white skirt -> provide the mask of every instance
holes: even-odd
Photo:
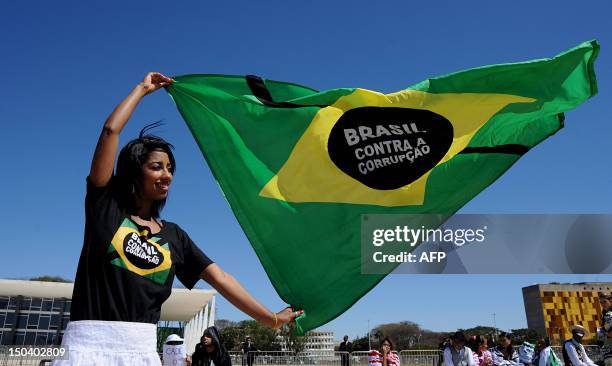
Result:
[[[156,350],[157,342],[156,324],[112,321],[96,321],[86,320],[69,322],[62,341],[62,346],[68,347],[68,360],[57,360],[52,363],[53,366],[161,366],[160,358]]]

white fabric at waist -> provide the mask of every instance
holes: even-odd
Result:
[[[69,350],[123,353],[121,352],[138,353],[156,352],[157,344],[157,328],[155,324],[130,322],[86,320],[69,322],[63,338],[62,344],[69,345]]]

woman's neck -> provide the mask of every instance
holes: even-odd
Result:
[[[152,202],[150,201],[139,201],[136,210],[135,214],[142,219],[146,220],[150,220],[152,217],[151,212]]]

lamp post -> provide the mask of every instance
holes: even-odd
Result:
[[[496,313],[493,313],[492,316],[493,316],[493,320],[495,332],[495,337],[497,340],[498,336],[498,332],[496,324]]]
[[[367,329],[368,333],[368,350],[369,350],[373,349],[371,347],[371,343],[370,326],[370,321],[368,318],[368,331]]]

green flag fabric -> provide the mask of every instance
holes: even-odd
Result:
[[[550,59],[481,67],[426,80],[404,90],[388,94],[357,88],[340,88],[320,92],[300,85],[263,79],[254,76],[196,75],[178,76],[167,89],[189,127],[232,209],[280,297],[295,308],[304,309],[305,314],[298,322],[299,332],[310,330],[337,317],[383,279],[384,275],[361,274],[360,219],[362,214],[429,213],[451,215],[499,177],[531,148],[560,129],[564,122],[563,112],[575,107],[597,93],[593,63],[600,49],[597,41],[589,41]]]

